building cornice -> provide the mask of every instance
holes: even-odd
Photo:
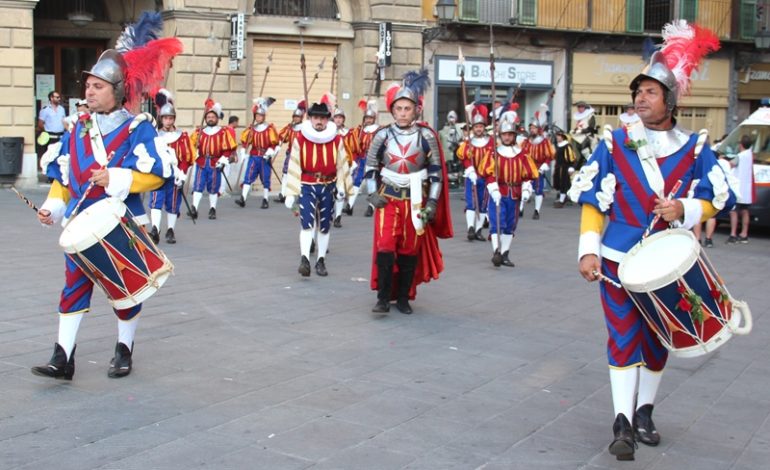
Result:
[[[0,8],[5,8],[26,9],[33,10],[36,6],[39,0],[0,0]]]

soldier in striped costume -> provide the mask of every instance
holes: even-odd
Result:
[[[274,98],[256,98],[252,107],[253,124],[243,131],[241,138],[241,144],[244,149],[249,149],[249,156],[243,182],[241,196],[234,201],[239,207],[244,207],[254,181],[259,177],[263,187],[263,199],[261,208],[266,210],[269,206],[268,198],[271,185],[271,160],[278,152],[280,145],[278,133],[272,123],[266,122],[266,113],[269,106],[274,102]]]
[[[477,240],[486,242],[486,238],[481,234],[487,213],[488,197],[484,183],[478,181],[481,169],[486,167],[487,161],[494,152],[496,142],[485,132],[489,113],[486,105],[469,105],[472,128],[472,136],[463,141],[457,150],[456,155],[464,167],[465,184],[466,220],[468,229],[467,236],[469,241]]]
[[[346,194],[353,185],[351,174],[355,168],[353,158],[359,151],[358,146],[358,140],[352,129],[345,127],[345,123],[346,117],[344,111],[340,108],[335,108],[333,119],[339,134],[342,137],[345,147],[349,171],[345,175],[345,192],[338,192],[334,208],[334,228],[342,228],[341,215],[347,200]]]
[[[301,128],[301,124],[304,118],[306,110],[306,104],[303,99],[298,104],[292,114],[292,121],[279,130],[279,140],[281,145],[286,144],[286,148],[284,161],[282,169],[281,190],[275,201],[283,203],[285,199],[288,169],[293,142],[297,134]]]

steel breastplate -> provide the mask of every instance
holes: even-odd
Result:
[[[384,167],[401,174],[413,173],[422,170],[426,165],[426,155],[423,149],[420,134],[416,128],[404,132],[393,129],[389,130],[385,151],[383,155],[383,163]]]
[[[645,128],[645,132],[648,146],[653,157],[658,158],[664,157],[673,154],[684,146],[688,141],[691,134],[677,127],[674,128],[666,131],[658,131]]]

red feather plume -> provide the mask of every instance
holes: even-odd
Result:
[[[213,99],[209,98],[205,100],[204,105],[204,109],[207,110],[211,109],[214,105],[215,103]]]
[[[362,98],[358,103],[357,105],[361,110],[365,112],[367,108],[367,100],[364,98]]]
[[[123,56],[127,64],[126,77],[125,81],[127,102],[125,106],[130,110],[135,109],[143,97],[148,94],[154,94],[162,84],[174,57],[182,52],[183,48],[182,42],[175,38],[164,38],[148,42],[145,46],[125,52]]]
[[[690,25],[684,20],[677,20],[664,26],[662,33],[664,44],[661,50],[667,65],[676,78],[680,96],[686,95],[690,88],[690,77],[693,71],[697,69],[705,56],[720,49],[720,44],[717,35],[711,31],[695,24]]]
[[[390,109],[395,98],[397,94],[401,87],[399,83],[392,83],[385,92],[386,104],[389,110]]]

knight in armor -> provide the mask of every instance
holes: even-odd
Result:
[[[525,145],[527,137],[523,135],[516,135],[516,125],[517,117],[514,111],[503,112],[499,125],[501,144],[497,148],[497,155],[493,158],[488,159],[482,175],[486,183],[488,192],[490,196],[489,213],[490,221],[490,234],[493,253],[492,262],[495,267],[503,266],[514,267],[514,263],[510,260],[509,252],[518,221],[519,203],[522,193],[522,183],[538,177],[537,165],[529,156]],[[500,228],[498,240],[498,224]]]
[[[281,190],[275,202],[285,202],[286,187],[287,181],[286,174],[287,176],[291,152],[293,143],[299,131],[306,112],[306,104],[303,99],[297,105],[292,114],[291,122],[284,126],[279,132],[279,140],[281,145],[285,144],[286,148],[284,162],[282,168]]]
[[[179,215],[183,194],[183,188],[188,170],[194,162],[195,158],[189,136],[186,132],[178,130],[175,125],[176,114],[172,95],[166,89],[161,89],[156,96],[155,101],[158,111],[158,116],[160,120],[158,133],[175,155],[173,165],[174,179],[169,178],[160,189],[150,192],[150,215],[151,225],[150,236],[157,245],[160,239],[160,229],[163,209],[165,208],[167,216],[167,230],[165,236],[166,242],[170,244],[176,243],[175,232],[175,225]]]
[[[413,313],[409,301],[415,298],[417,285],[438,278],[443,269],[443,258],[436,238],[449,238],[453,235],[448,199],[446,165],[436,132],[425,124],[417,121],[422,105],[423,95],[430,83],[427,70],[405,73],[402,83],[393,83],[386,92],[386,102],[395,122],[377,131],[367,153],[366,176],[379,181],[379,187],[368,198],[375,208],[372,276],[371,287],[377,291],[377,301],[372,312],[382,313],[389,312],[391,300],[395,299],[398,310],[405,314]]]
[[[45,226],[60,222],[65,226],[69,219],[77,216],[76,207],[81,211],[106,198],[117,198],[123,201],[133,215],[135,224],[142,225],[149,223],[141,199],[141,193],[159,188],[172,174],[171,161],[173,157],[164,140],[158,137],[153,118],[148,114],[133,115],[132,110],[138,109],[144,94],[159,88],[171,59],[182,51],[182,44],[175,38],[157,39],[158,29],[139,26],[161,23],[160,14],[143,13],[136,25],[130,25],[121,35],[115,49],[106,50],[89,72],[84,72],[85,94],[90,113],[82,115],[71,131],[65,133],[60,141],[51,145],[41,161],[41,169],[53,181],[46,200],[38,212],[38,220]],[[58,307],[59,328],[53,354],[48,363],[31,369],[32,374],[71,381],[75,370],[76,337],[83,315],[90,310],[93,282],[70,257],[65,256],[65,283]],[[131,372],[134,339],[142,304],[125,309],[116,309],[118,336],[114,356],[110,362],[108,376],[112,378],[124,377]]]
[[[355,169],[356,162],[353,161],[353,156],[359,153],[358,146],[358,140],[354,132],[349,128],[345,127],[346,116],[344,112],[341,108],[335,108],[332,118],[343,141],[345,148],[345,152],[347,159],[347,166],[348,170],[344,176],[344,181],[345,191],[337,194],[334,207],[334,219],[333,226],[336,228],[342,228],[341,216],[348,198],[345,196],[353,185],[351,174]],[[355,191],[354,187],[351,191]]]
[[[308,111],[309,120],[304,121],[292,147],[292,152],[287,175],[288,179],[285,206],[299,215],[301,227],[300,236],[300,247],[301,257],[298,271],[304,278],[311,275],[310,258],[312,241],[317,238],[317,258],[314,271],[321,277],[329,275],[324,261],[328,250],[335,198],[344,195],[345,189],[344,178],[348,170],[347,159],[343,137],[338,133],[336,125],[330,119],[334,105],[327,99],[328,93],[320,103],[314,103]]]
[[[552,181],[554,189],[558,194],[558,199],[554,200],[553,208],[563,208],[566,203],[567,193],[571,184],[571,178],[575,171],[576,157],[573,147],[570,143],[567,135],[563,130],[557,129],[555,133],[556,140],[553,179]]]
[[[376,186],[376,182],[369,178],[365,178],[365,174],[364,169],[368,151],[373,138],[379,127],[376,121],[378,112],[377,99],[366,100],[362,99],[359,103],[359,108],[363,109],[364,115],[363,122],[353,130],[357,143],[357,147],[354,160],[352,164],[353,178],[353,184],[352,193],[343,211],[348,215],[352,216],[356,200],[360,192],[361,187],[365,182],[367,189],[367,194],[372,194],[375,190]],[[369,204],[365,213],[365,217],[371,217],[374,210],[373,206]]]
[[[572,200],[582,205],[581,224],[578,255],[580,275],[590,282],[605,277],[619,283],[618,266],[625,254],[642,239],[649,226],[651,234],[666,229],[670,224],[687,229],[721,212],[730,211],[736,199],[706,139],[708,132],[691,133],[678,126],[674,117],[680,98],[689,91],[690,75],[706,53],[719,49],[719,40],[714,33],[679,19],[663,27],[663,47],[653,54],[648,65],[630,83],[631,94],[640,122],[613,131],[607,128],[596,150],[574,179],[569,194]],[[602,281],[600,289],[608,334],[607,350],[615,418],[609,452],[620,460],[633,460],[637,441],[650,446],[658,445],[661,438],[652,419],[654,401],[669,354],[624,289]]]
[[[261,209],[267,209],[269,205],[268,198],[271,187],[271,160],[278,152],[280,147],[279,136],[273,124],[266,122],[267,109],[276,100],[269,98],[255,98],[252,108],[253,124],[244,130],[241,136],[241,144],[243,148],[249,150],[249,157],[242,185],[241,196],[234,202],[241,207],[245,207],[245,203],[251,190],[251,186],[258,176],[263,187],[263,199]]]
[[[487,160],[493,155],[495,148],[495,143],[486,130],[489,113],[486,105],[471,103],[468,107],[467,113],[470,117],[472,135],[464,140],[457,149],[456,156],[464,167],[467,235],[469,241],[477,240],[487,241],[482,232],[487,213],[488,195],[483,181],[479,181],[479,174],[488,164]]]
[[[237,144],[229,127],[221,127],[218,121],[224,117],[221,105],[211,100],[207,100],[204,118],[206,126],[195,130],[190,138],[197,155],[195,177],[193,184],[193,200],[191,218],[198,218],[198,210],[204,191],[208,191],[210,208],[208,215],[208,219],[216,219],[216,206],[221,193],[222,179],[222,173],[228,170],[230,156],[237,150]]]
[[[530,157],[538,167],[539,175],[533,182],[535,199],[535,208],[532,219],[539,220],[544,197],[544,190],[546,182],[545,173],[550,170],[550,164],[555,155],[555,149],[549,137],[545,131],[547,120],[548,108],[546,104],[541,104],[538,110],[535,114],[535,118],[529,125],[529,134],[526,149]]]
[[[572,116],[574,121],[574,125],[570,135],[576,147],[577,152],[581,163],[589,158],[595,146],[596,135],[597,131],[594,110],[589,104],[584,101],[579,101],[575,103],[576,109]]]

